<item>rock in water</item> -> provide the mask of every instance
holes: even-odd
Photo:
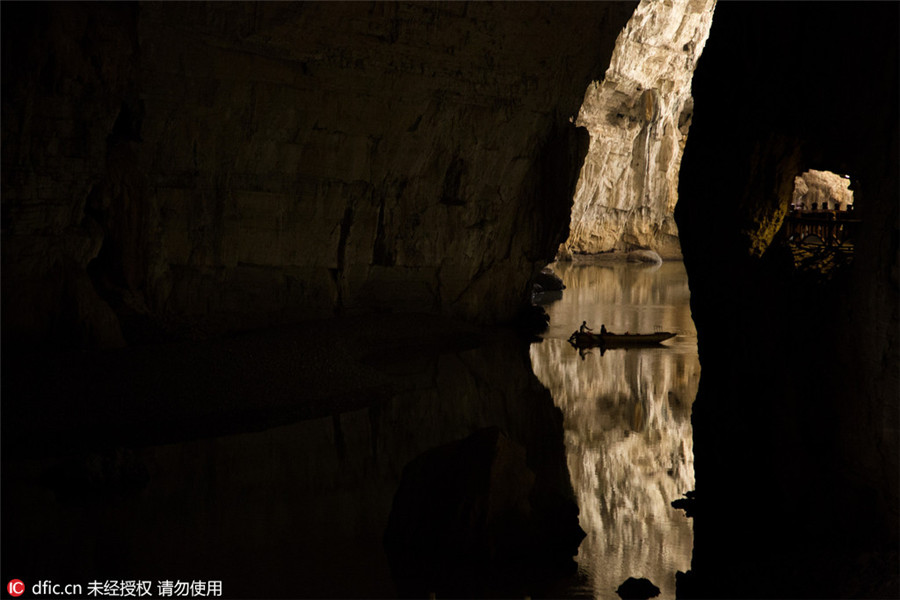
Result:
[[[658,596],[661,590],[649,580],[645,578],[638,579],[630,577],[616,590],[618,595],[625,600],[644,600]]]
[[[549,268],[544,268],[534,277],[534,285],[539,286],[543,289],[540,291],[560,291],[566,288],[562,279]]]
[[[635,250],[627,254],[627,260],[630,262],[642,262],[659,264],[663,262],[659,254],[651,250]]]

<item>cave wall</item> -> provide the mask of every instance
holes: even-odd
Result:
[[[102,8],[74,4],[36,5],[9,3],[2,7],[2,283],[3,339],[40,338],[52,331],[56,339],[89,339],[106,346],[122,342],[118,319],[110,306],[99,300],[86,268],[99,255],[105,239],[101,224],[89,217],[113,184],[107,160],[115,161],[118,155],[107,148],[121,148],[127,143],[117,118],[126,98],[136,101],[137,62],[136,5],[118,4]],[[123,203],[127,194],[119,190]]]
[[[673,212],[676,205],[679,168],[692,117],[691,77],[708,37],[716,0],[682,0],[663,2],[643,0],[619,36],[608,70],[602,81],[592,82],[587,91],[576,123],[587,128],[591,136],[590,148],[577,183],[569,235],[563,254],[626,251],[637,248],[652,249],[667,258],[680,258],[681,254]]]
[[[695,117],[683,159],[676,217],[689,278],[703,374],[693,416],[697,497],[693,570],[703,589],[684,588],[684,596],[779,597],[895,597],[898,593],[897,566],[900,397],[898,228],[898,4],[761,4],[725,3],[718,5],[708,44],[694,76]],[[863,220],[852,264],[827,279],[793,270],[790,252],[777,242],[776,234],[791,201],[794,177],[809,169],[829,170],[852,177],[856,217]]]
[[[422,311],[487,322],[509,320],[524,306],[529,276],[551,259],[567,231],[572,192],[588,143],[587,133],[571,124],[587,85],[606,70],[616,36],[635,6],[630,3],[192,3],[3,5],[3,282],[3,328],[5,338],[33,343],[53,340],[110,345],[269,325],[358,310]]]

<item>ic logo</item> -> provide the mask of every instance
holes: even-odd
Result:
[[[24,584],[21,580],[13,579],[8,583],[7,588],[8,593],[12,596],[15,597],[21,596],[25,590]]]

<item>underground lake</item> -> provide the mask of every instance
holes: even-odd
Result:
[[[680,260],[649,264],[599,257],[552,264],[567,288],[561,292],[544,292],[535,298],[550,314],[549,328],[539,343],[532,344],[530,354],[536,375],[552,393],[555,404],[562,410],[567,461],[580,511],[579,520],[587,534],[578,551],[578,583],[572,588],[587,597],[618,598],[614,590],[629,577],[646,578],[659,587],[663,598],[675,598],[675,572],[690,569],[693,536],[691,520],[670,504],[694,487],[691,411],[700,376],[696,332],[690,316],[688,278]],[[679,334],[664,344],[647,347],[578,351],[566,339],[584,321],[597,332],[603,324],[612,332],[652,332],[659,329]]]

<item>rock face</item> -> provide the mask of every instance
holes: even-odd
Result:
[[[479,321],[507,321],[527,302],[530,277],[552,257],[566,232],[572,192],[587,146],[587,134],[570,123],[587,85],[607,68],[615,38],[635,5],[616,3],[502,5],[491,3],[435,5],[149,3],[142,5],[4,5],[3,134],[3,274],[4,282],[3,329],[7,340],[111,344],[269,325],[345,311],[393,309],[437,313]]]
[[[591,135],[590,148],[578,181],[572,215],[570,236],[566,244],[567,252],[593,253],[640,248],[653,249],[665,257],[680,257],[677,228],[672,215],[677,199],[678,171],[693,111],[690,89],[694,67],[705,45],[716,0],[677,0],[669,3],[643,0],[618,38],[610,66],[602,82],[594,82],[587,90],[576,124],[586,126]]]
[[[565,289],[565,286],[561,278],[550,268],[544,268],[534,277],[534,285],[540,287],[540,291],[560,291]]]
[[[693,410],[694,448],[698,503],[692,569],[702,589],[683,592],[691,597],[893,597],[899,594],[897,573],[900,392],[898,204],[900,189],[898,146],[898,5],[859,6],[830,4],[813,14],[797,6],[724,3],[718,6],[709,41],[693,80],[696,115],[683,161],[676,217],[691,288],[691,306],[698,333],[702,378]],[[813,167],[851,175],[856,217],[862,220],[851,264],[826,283],[797,273],[788,249],[770,243],[791,203],[795,177]],[[883,556],[893,566],[878,576],[861,577],[858,560],[867,555]],[[835,68],[852,75],[853,84],[836,88],[832,85]]]
[[[119,345],[123,342],[118,319],[112,307],[101,299],[89,276],[88,267],[101,253],[104,243],[103,225],[89,215],[105,211],[114,219],[132,196],[122,177],[110,178],[107,173],[128,154],[128,140],[134,136],[128,116],[119,117],[127,101],[137,102],[136,86],[137,66],[136,5],[121,4],[94,11],[70,4],[50,7],[3,6],[3,35],[2,264],[4,291],[2,298],[4,339],[27,337],[37,340],[52,329],[55,340],[91,340],[102,345]],[[131,264],[118,275],[127,280],[140,265],[131,251],[138,239],[130,239],[134,232],[126,221],[120,235],[106,246],[107,254],[114,243]],[[115,207],[103,202],[111,189],[122,199]]]
[[[794,189],[791,204],[799,207],[804,210],[811,210],[814,204],[820,209],[826,204],[831,209],[846,210],[853,205],[853,191],[849,189],[851,184],[850,179],[828,171],[822,171],[812,169],[794,178]]]

